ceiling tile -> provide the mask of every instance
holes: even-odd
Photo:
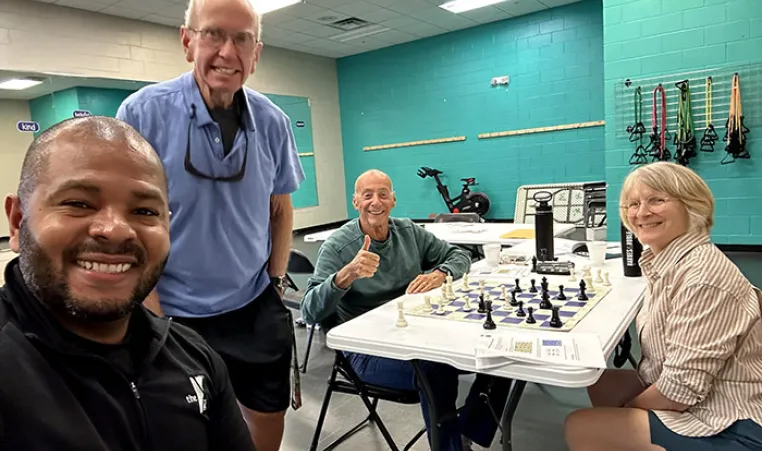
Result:
[[[325,8],[331,9],[337,7],[338,7],[352,3],[355,0],[309,0],[309,3],[318,6]]]
[[[372,4],[359,0],[358,0],[346,5],[345,5],[340,8],[340,11],[344,14],[364,19],[366,14],[378,13],[379,11],[383,12],[385,10],[379,6]]]
[[[183,24],[184,20],[182,18],[174,17],[169,17],[161,15],[155,14],[151,14],[141,18],[141,20],[179,28]]]
[[[557,7],[579,2],[580,0],[537,0],[541,3],[549,8]]]
[[[375,35],[379,39],[387,42],[394,43],[402,43],[411,41],[419,39],[419,37],[412,34],[396,30],[390,30],[380,34]]]
[[[481,23],[485,23],[512,17],[510,13],[490,6],[489,6],[458,14],[475,22]]]
[[[392,19],[387,20],[382,22],[382,25],[388,28],[397,29],[404,27],[413,25],[419,23],[419,21],[415,19],[411,18],[407,16],[400,16],[400,17]]]
[[[315,24],[311,27],[301,30],[302,33],[308,34],[312,36],[319,37],[323,38],[333,36],[342,33],[342,31],[332,27],[325,25],[319,24]]]
[[[105,8],[100,11],[101,13],[119,16],[132,19],[138,19],[144,17],[150,13],[142,10],[137,10],[129,8],[118,6],[111,6]]]
[[[423,10],[429,10],[435,7],[431,4],[427,3],[423,0],[407,0],[402,2],[390,4],[387,8],[399,13],[408,14],[416,12]]]
[[[292,16],[282,12],[276,11],[265,14],[262,18],[263,26],[278,25],[298,19],[298,17]]]
[[[113,5],[117,8],[123,8],[127,10],[140,11],[147,13],[154,13],[158,11],[172,6],[172,3],[155,0],[121,0]]]
[[[307,20],[301,19],[296,19],[291,21],[283,23],[278,25],[278,28],[285,29],[285,30],[301,32],[302,31],[314,27],[315,23]]]
[[[404,27],[398,27],[397,30],[405,32],[421,37],[432,36],[432,35],[446,33],[448,30],[423,22],[419,21],[412,25]]]
[[[185,11],[187,6],[185,4],[177,3],[173,3],[156,9],[155,14],[167,17],[172,17],[176,18],[179,22],[184,22]]]
[[[507,12],[515,16],[523,15],[542,10],[548,8],[537,0],[514,0],[512,1],[495,5],[493,7]]]
[[[397,18],[404,17],[401,14],[391,10],[382,8],[378,8],[377,10],[370,12],[364,13],[359,16],[358,17],[369,22],[378,23]]]

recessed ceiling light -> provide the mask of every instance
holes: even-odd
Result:
[[[1,82],[0,83],[0,89],[7,90],[23,90],[38,85],[42,83],[42,81],[26,79],[11,79]]]
[[[460,13],[484,7],[504,2],[508,0],[454,0],[440,5],[439,7],[454,13]]]
[[[264,14],[293,5],[298,3],[302,3],[302,0],[251,0],[255,10],[260,14]]]

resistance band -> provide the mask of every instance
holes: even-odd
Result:
[[[731,88],[731,99],[730,104],[729,117],[726,123],[726,133],[723,140],[727,143],[725,149],[727,154],[720,163],[725,164],[734,162],[738,158],[745,159],[749,159],[750,155],[746,148],[746,135],[750,132],[743,123],[743,115],[741,102],[740,85],[738,74],[737,73],[733,76]]]
[[[651,148],[652,161],[667,161],[672,156],[666,147],[666,135],[667,109],[666,94],[661,83],[653,90],[652,120]],[[657,91],[661,96],[661,128],[657,123]]]
[[[628,127],[628,132],[630,132],[630,142],[637,142],[638,144],[635,151],[631,157],[630,156],[629,164],[634,165],[647,163],[647,152],[642,143],[643,134],[645,134],[646,130],[642,120],[642,94],[641,87],[637,87],[634,96],[635,125]]]
[[[674,138],[674,143],[676,146],[675,157],[675,161],[682,165],[687,166],[690,158],[696,155],[695,151],[696,143],[694,132],[694,126],[692,117],[691,100],[689,81],[685,81],[675,84],[679,91],[677,126],[678,130]]]
[[[706,127],[700,143],[700,150],[704,152],[713,152],[715,143],[719,138],[714,127],[712,117],[713,98],[712,85],[712,77],[708,77],[706,81],[706,85],[705,89],[706,93],[705,108],[705,115]]]

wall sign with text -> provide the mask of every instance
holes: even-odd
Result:
[[[38,122],[32,121],[17,121],[17,130],[20,132],[30,132],[35,133],[40,130],[40,126]]]

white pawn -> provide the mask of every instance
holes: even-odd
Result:
[[[462,284],[463,282],[463,288],[462,286],[463,291],[468,291],[468,275],[467,273],[463,275]]]
[[[604,273],[603,285],[606,286],[611,286],[611,283],[609,279],[609,273],[607,272]]]
[[[464,296],[464,304],[462,308],[462,311],[466,312],[470,312],[474,309],[473,308],[470,303],[470,296]]]
[[[570,275],[568,281],[573,282],[574,282],[577,280],[576,276],[576,272],[574,268],[571,268],[570,273]]]
[[[504,301],[507,301],[508,299],[505,285],[502,285],[501,287],[502,295],[501,299]]]
[[[404,302],[400,301],[397,303],[398,313],[398,317],[396,323],[396,327],[406,327],[409,325],[408,324],[405,318],[403,308],[403,303]]]
[[[425,295],[424,298],[424,305],[423,312],[426,313],[430,313],[434,310],[433,309],[431,302],[431,298],[429,295]]]
[[[601,269],[597,269],[596,280],[595,278],[595,283],[603,283],[603,280],[601,276],[602,272],[602,270]]]

